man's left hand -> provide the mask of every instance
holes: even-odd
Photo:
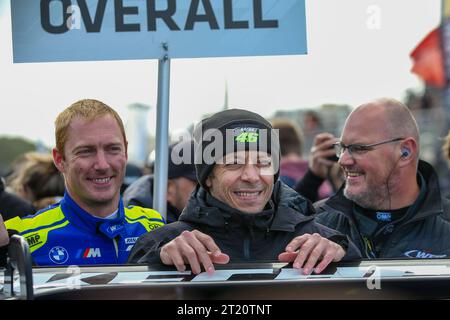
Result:
[[[303,274],[308,275],[314,270],[315,273],[320,273],[332,262],[339,262],[345,255],[345,250],[339,245],[323,237],[317,233],[311,234],[304,234],[293,239],[286,247],[286,251],[282,253],[278,256],[278,259],[283,262],[293,262],[293,268],[299,269],[303,267]]]

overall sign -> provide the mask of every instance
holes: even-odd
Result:
[[[207,57],[273,55],[305,54],[307,50],[306,39],[305,0],[31,0],[11,0],[14,62],[88,61],[99,60],[158,59],[165,54],[163,43],[168,45],[168,58],[184,58]]]

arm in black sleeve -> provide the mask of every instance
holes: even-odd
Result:
[[[163,264],[162,263],[160,256],[161,247],[181,234],[185,229],[190,231],[193,229],[181,222],[177,221],[151,231],[140,236],[133,248],[128,259],[127,263]]]
[[[326,180],[316,175],[309,169],[303,177],[303,178],[298,181],[294,188],[297,192],[314,203],[318,200],[319,196],[319,189],[324,180]]]
[[[323,237],[327,238],[327,239],[336,243],[342,247],[346,253],[342,261],[346,261],[361,260],[362,256],[361,252],[348,236],[343,234],[320,223],[319,224],[316,220],[315,224],[318,233]]]

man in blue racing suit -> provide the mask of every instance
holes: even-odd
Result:
[[[99,101],[87,99],[78,101],[62,112],[55,121],[56,148],[52,150],[54,163],[65,179],[66,189],[64,198],[58,203],[33,215],[21,218],[17,217],[5,222],[6,228],[21,235],[27,240],[35,265],[72,265],[125,263],[134,244],[140,235],[164,225],[164,220],[158,212],[136,206],[124,207],[120,195],[120,187],[123,181],[127,159],[127,142],[122,121],[117,113],[110,107]]]

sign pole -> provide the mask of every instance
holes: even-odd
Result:
[[[168,43],[163,43],[162,45],[165,52],[162,58],[159,59],[158,66],[158,85],[157,108],[156,139],[155,161],[154,172],[153,208],[156,210],[167,220],[167,197],[168,171],[168,145],[169,105],[170,83],[170,60],[168,54]]]

